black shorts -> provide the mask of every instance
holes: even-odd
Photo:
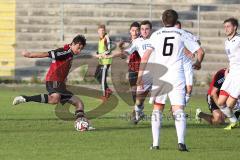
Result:
[[[61,95],[61,99],[60,100],[61,104],[64,104],[70,100],[68,99],[71,99],[73,95],[74,94],[66,89],[66,84],[63,82],[51,81],[47,81],[46,84],[46,88],[49,94],[50,95],[54,93],[57,93]]]
[[[214,101],[210,96],[211,95],[207,95],[207,98],[206,96],[208,105],[210,112],[211,110],[211,114],[214,110],[220,109],[219,108]]]
[[[138,72],[137,72],[130,70],[129,69],[129,74],[128,75],[130,86],[136,86],[137,81],[138,77]]]

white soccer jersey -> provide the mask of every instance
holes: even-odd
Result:
[[[200,47],[198,43],[192,40],[192,37],[185,31],[181,29],[178,29],[174,27],[164,27],[153,33],[149,41],[150,43],[150,47],[155,51],[154,62],[160,64],[165,65],[168,69],[177,73],[182,70],[183,50],[185,46],[190,52],[195,53]]]
[[[164,27],[153,33],[149,41],[150,41],[151,46],[149,47],[153,49],[152,55],[154,53],[154,63],[160,64],[166,66],[168,70],[161,78],[159,75],[154,74],[155,78],[154,77],[153,87],[157,86],[161,87],[156,79],[164,80],[163,81],[167,82],[172,85],[172,90],[166,94],[162,95],[163,94],[157,91],[152,91],[151,96],[151,101],[155,101],[157,103],[165,104],[166,98],[168,94],[172,106],[173,105],[185,105],[185,79],[183,67],[183,50],[185,46],[189,51],[193,53],[197,51],[200,47],[198,43],[192,40],[188,33],[181,29],[178,29],[174,27]],[[154,73],[158,68],[155,68],[152,72]]]
[[[198,42],[199,40],[199,38],[191,33],[191,32],[184,30],[186,33],[187,35],[188,33],[188,37],[192,39],[193,41]],[[192,59],[188,57],[184,54],[183,55],[183,63],[185,64],[189,63],[190,66],[190,62],[192,66]]]
[[[144,39],[141,37],[138,38],[132,41],[131,46],[125,50],[128,54],[132,54],[135,51],[137,51],[139,54],[141,58],[142,58],[146,50],[146,49],[150,47],[150,44],[149,39]],[[149,62],[152,62],[153,58],[153,56],[150,56]]]
[[[228,57],[230,64],[229,63],[230,69],[229,73],[230,72],[238,72],[239,74],[240,70],[240,35],[238,34],[237,34],[230,40],[227,39],[225,42],[225,47],[226,53]]]
[[[124,50],[129,54],[131,54],[135,51],[137,51],[139,54],[141,58],[142,58],[146,50],[146,49],[150,47],[149,39],[143,39],[142,37],[136,38],[138,39],[133,40],[131,45],[128,49]],[[152,74],[148,74],[150,69],[149,70],[149,65],[146,66],[146,71],[143,72],[143,76],[142,78],[144,86],[144,89],[142,89],[138,88],[137,91],[139,93],[146,92],[144,91],[151,90],[152,84],[153,83]],[[152,57],[155,55],[151,55],[149,59],[148,63],[152,63],[154,58]]]
[[[230,68],[229,73],[226,77],[224,82],[221,88],[221,90],[223,90],[228,93],[231,97],[238,98],[240,94],[240,87],[239,83],[240,77],[240,35],[238,34],[237,34],[230,40],[227,39],[225,42],[225,49],[229,60],[229,64]]]
[[[183,57],[183,64],[185,77],[186,83],[186,85],[191,85],[192,87],[193,83],[193,73],[192,62],[192,58],[189,58],[184,52]],[[198,42],[199,40],[199,38],[198,37],[193,35],[191,32],[184,30],[193,41]]]

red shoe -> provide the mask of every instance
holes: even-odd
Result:
[[[105,102],[109,99],[105,96],[101,96],[100,99],[103,101],[101,102]]]
[[[107,88],[105,91],[105,97],[108,98],[110,97],[113,91],[111,89]]]

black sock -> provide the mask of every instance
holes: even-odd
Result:
[[[238,119],[240,115],[240,111],[237,111],[234,113],[237,119]]]
[[[79,118],[84,117],[84,111],[82,110],[76,110],[75,113],[76,119]]]
[[[41,95],[27,96],[23,96],[26,100],[26,102],[32,101],[35,102],[44,103],[48,103],[48,95],[46,94],[39,94]]]
[[[136,102],[136,94],[132,94],[132,97],[135,105]]]

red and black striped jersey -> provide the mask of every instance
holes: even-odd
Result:
[[[140,65],[141,61],[141,58],[138,52],[136,51],[133,52],[133,53],[129,55],[129,61],[128,66],[130,71],[133,71],[138,72],[139,70]]]
[[[211,94],[213,87],[215,87],[219,89],[219,91],[217,93],[219,96],[220,89],[225,79],[225,74],[226,68],[219,70],[214,76],[210,84],[210,86],[208,90],[208,95],[212,95]]]
[[[52,61],[49,69],[46,76],[46,81],[52,81],[65,82],[69,73],[71,66],[72,66],[73,54],[71,50],[69,45],[65,45],[63,48],[59,48],[55,50],[49,51],[49,59],[50,57]]]

